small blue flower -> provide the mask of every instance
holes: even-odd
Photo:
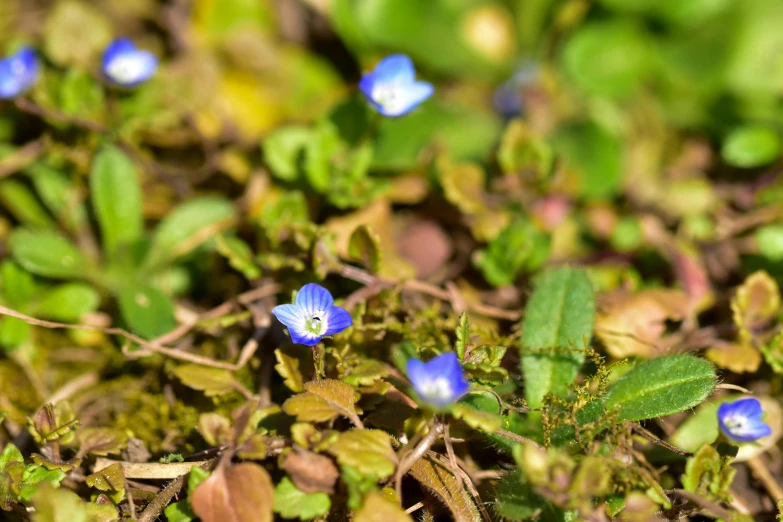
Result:
[[[134,87],[150,79],[155,73],[158,67],[158,58],[149,51],[138,49],[130,39],[124,38],[118,38],[108,45],[103,54],[102,69],[104,76],[113,84],[124,87]]]
[[[272,312],[288,329],[293,342],[309,346],[314,346],[325,336],[334,335],[344,330],[352,325],[352,319],[349,313],[344,309],[334,305],[334,300],[330,292],[316,283],[308,283],[302,287],[296,295],[295,304],[287,304],[274,307]]]
[[[433,85],[427,82],[416,80],[414,66],[410,58],[404,55],[392,55],[381,60],[372,72],[364,75],[359,82],[359,88],[372,105],[384,116],[395,117],[407,114],[431,96],[434,91]]]
[[[29,47],[23,47],[16,53],[4,59],[0,60],[0,99],[10,99],[18,96],[24,93],[34,85],[38,77],[40,67],[38,59],[34,50]]]
[[[469,385],[465,377],[463,369],[455,352],[446,352],[425,363],[417,359],[409,359],[407,365],[407,373],[415,391],[423,401],[431,405],[441,408],[454,403],[467,392]]]
[[[745,398],[729,403],[723,403],[718,410],[718,418],[721,431],[730,439],[737,442],[751,442],[771,434],[772,430],[762,419],[763,411],[760,402],[754,398]]]

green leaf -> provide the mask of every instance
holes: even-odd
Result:
[[[498,514],[505,519],[513,521],[517,521],[526,520],[542,510],[546,505],[546,501],[536,494],[532,487],[526,482],[523,481],[520,471],[515,472],[507,475],[497,484],[495,491],[496,509]]]
[[[171,504],[165,508],[164,512],[167,522],[190,522],[194,520],[196,516],[191,507],[188,498]]]
[[[730,492],[730,488],[737,470],[731,464],[732,458],[721,456],[713,446],[706,444],[698,450],[694,456],[688,458],[685,473],[682,477],[682,481],[684,489],[700,496],[716,502],[730,502],[733,497]]]
[[[126,447],[128,440],[128,434],[124,431],[112,428],[85,427],[78,431],[77,436],[80,443],[79,452],[80,457],[89,454],[103,456],[120,453]]]
[[[236,216],[235,211],[230,201],[219,196],[202,196],[190,200],[177,207],[162,220],[155,231],[153,237],[151,250],[148,259],[148,263],[164,263],[189,252],[232,224]]]
[[[461,363],[465,361],[465,355],[467,346],[470,340],[470,324],[468,319],[467,312],[463,312],[460,316],[458,324],[455,330],[456,339],[455,346],[455,350]]]
[[[7,466],[12,463],[17,463],[24,464],[24,459],[20,451],[14,444],[8,443],[3,449],[2,453],[0,453],[0,472],[6,469]]]
[[[650,75],[653,63],[647,35],[642,26],[627,19],[616,18],[603,21],[589,22],[578,28],[565,44],[562,57],[564,69],[577,87],[591,94],[616,97],[624,97],[634,93]]]
[[[32,328],[30,324],[18,318],[8,316],[0,317],[0,346],[9,350],[17,347],[23,344],[29,339]]]
[[[328,452],[335,456],[340,466],[351,466],[363,475],[373,477],[378,480],[388,477],[394,472],[397,461],[396,455],[392,447],[390,437],[385,431],[366,429],[353,429],[340,434],[335,442],[328,447]]]
[[[35,511],[34,522],[114,522],[119,519],[117,509],[111,505],[99,505],[83,501],[77,494],[65,488],[55,488],[51,486],[39,487],[32,500]]]
[[[100,148],[93,160],[90,176],[90,192],[92,204],[101,229],[104,251],[110,255],[117,255],[119,246],[127,246],[139,240],[143,236],[142,193],[139,178],[136,167],[130,158],[116,146],[108,144]]]
[[[509,174],[524,172],[530,172],[538,179],[543,179],[551,171],[554,160],[554,155],[550,145],[543,139],[533,134],[522,120],[514,120],[508,126],[503,135],[498,154],[498,161],[503,171]]]
[[[49,470],[42,466],[34,465],[29,465],[25,469],[19,493],[19,498],[25,502],[29,502],[38,490],[40,484],[48,484],[54,486],[59,486],[61,481],[65,479],[66,474],[63,470],[57,469],[53,469]]]
[[[120,311],[123,318],[132,329],[144,338],[151,339],[168,332],[173,329],[176,324],[174,317],[174,305],[170,299],[158,289],[151,286],[139,285],[134,287],[121,289],[117,295]]]
[[[59,107],[64,113],[87,119],[102,120],[106,111],[104,90],[92,74],[86,71],[72,68],[67,70],[63,76],[58,86]]]
[[[490,434],[498,430],[501,426],[501,419],[500,415],[475,409],[467,405],[458,403],[453,406],[451,412],[452,416],[463,421],[469,426]]]
[[[223,234],[217,237],[216,247],[218,252],[229,261],[230,266],[240,272],[249,280],[258,279],[261,275],[261,271],[253,259],[253,253],[251,247],[243,240],[235,236]]]
[[[209,397],[224,395],[237,390],[237,384],[232,372],[223,369],[206,367],[194,364],[186,364],[178,367],[174,370],[174,374],[180,379],[184,385],[194,389],[203,391]]]
[[[588,199],[602,199],[616,194],[620,189],[624,172],[623,159],[623,145],[617,138],[591,122],[567,124],[558,128],[552,139],[553,149],[561,156],[567,167],[573,170],[578,180],[578,195]]]
[[[298,489],[287,475],[281,481],[275,488],[274,511],[286,519],[299,519],[303,521],[311,520],[318,517],[327,515],[331,506],[330,496],[324,492],[306,493]]]
[[[8,239],[12,254],[18,263],[27,270],[37,275],[54,278],[74,279],[83,278],[89,273],[87,262],[79,249],[69,241],[55,232],[47,231],[35,231],[23,228],[16,228]]]
[[[0,264],[0,283],[2,291],[2,295],[5,300],[6,304],[14,308],[20,309],[26,306],[36,290],[36,286],[32,275],[23,269],[16,263],[7,259]]]
[[[5,209],[24,225],[34,228],[53,228],[55,224],[53,220],[43,207],[39,204],[34,194],[30,191],[26,185],[13,179],[7,179],[0,182],[0,202],[4,205]]]
[[[545,395],[549,392],[562,397],[567,391],[569,385],[573,382],[584,359],[584,351],[592,338],[595,314],[595,298],[590,280],[584,271],[576,268],[562,267],[545,272],[540,278],[527,305],[523,322],[522,347],[522,370],[525,381],[525,396],[529,406],[535,408],[540,406]]]
[[[100,303],[100,296],[94,288],[82,283],[66,283],[47,291],[34,305],[34,309],[37,316],[58,321],[73,322],[78,321],[82,315],[95,311]]]
[[[296,416],[298,421],[311,422],[324,422],[330,420],[336,416],[341,415],[353,420],[359,419],[355,409],[356,393],[353,387],[341,381],[330,379],[321,379],[323,380],[309,382],[304,384],[305,392],[294,396],[285,401],[283,405],[283,411],[289,415]]]
[[[783,225],[779,224],[771,224],[759,228],[755,231],[754,236],[755,241],[760,254],[765,257],[775,262],[783,260]]]
[[[64,224],[68,229],[72,231],[85,224],[87,219],[87,212],[80,195],[78,187],[73,183],[68,175],[44,163],[38,162],[27,168],[38,195],[49,210],[57,217],[58,221]]]
[[[618,422],[644,420],[668,415],[689,409],[699,404],[711,394],[716,384],[715,368],[709,362],[694,356],[684,355],[662,357],[642,362],[614,383],[608,391],[605,401],[607,412],[617,408],[619,412]]]
[[[499,235],[490,241],[488,248],[479,251],[475,259],[475,264],[482,272],[487,281],[497,287],[507,286],[513,283],[522,269],[534,270],[540,267],[549,256],[551,241],[548,235],[539,231],[529,219],[517,219],[501,231]]]
[[[306,126],[291,126],[281,128],[268,135],[263,141],[262,146],[265,160],[273,174],[284,181],[293,181],[299,177],[301,155],[310,138],[312,131]]]
[[[748,125],[734,130],[725,138],[721,150],[722,158],[729,164],[736,167],[745,168],[759,167],[774,162],[781,154],[781,143],[779,134],[774,128],[763,125]]]
[[[115,463],[92,474],[86,477],[85,482],[90,487],[106,493],[111,497],[114,502],[118,503],[124,500],[126,491],[124,485],[124,478],[122,464]]]
[[[333,158],[339,153],[344,151],[345,145],[341,140],[337,128],[329,120],[324,120],[317,125],[307,141],[305,156],[305,172],[308,180],[313,189],[322,193],[326,192],[331,182]]]

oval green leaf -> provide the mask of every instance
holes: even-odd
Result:
[[[53,231],[35,231],[23,228],[18,228],[12,233],[9,239],[10,248],[15,260],[27,270],[37,275],[54,278],[83,278],[87,273],[87,262],[80,250],[68,240]]]
[[[146,338],[150,339],[161,335],[173,329],[175,325],[174,312],[174,305],[168,297],[156,288],[148,286],[134,286],[120,291],[117,296],[121,315],[133,331]]]
[[[733,130],[724,140],[721,151],[724,160],[729,164],[736,167],[747,168],[759,167],[774,162],[781,154],[781,142],[779,134],[773,128],[763,125],[749,125]]]
[[[100,303],[100,296],[94,288],[82,283],[66,283],[47,291],[34,307],[37,316],[58,321],[72,322],[78,320],[83,314],[95,311]]]
[[[706,399],[714,390],[716,383],[716,375],[714,367],[707,361],[691,355],[677,355],[663,357],[643,362],[621,378],[609,389],[605,402],[607,410],[619,409],[618,421],[638,421],[673,414],[694,407]]]

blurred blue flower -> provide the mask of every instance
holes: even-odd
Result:
[[[0,99],[8,99],[16,97],[30,89],[35,83],[38,77],[40,67],[38,59],[34,50],[29,47],[23,47],[19,51],[12,55],[0,60]]]
[[[723,403],[718,410],[718,418],[721,431],[730,439],[737,442],[751,442],[771,434],[772,430],[762,419],[763,411],[760,402],[754,398],[745,398],[729,403]]]
[[[407,365],[407,373],[415,391],[423,401],[431,405],[441,408],[454,403],[467,392],[469,385],[465,377],[463,369],[455,352],[446,352],[425,363],[417,359],[409,359]]]
[[[352,325],[352,319],[349,313],[344,309],[334,305],[334,300],[330,292],[316,283],[308,283],[302,287],[296,295],[295,304],[287,304],[274,307],[272,312],[288,329],[293,342],[309,346],[314,346],[325,336],[334,335],[344,330]]]
[[[416,80],[414,66],[410,58],[405,55],[393,55],[385,58],[378,63],[373,71],[363,76],[359,83],[359,88],[372,105],[384,116],[395,117],[407,114],[431,96],[434,92],[434,86],[427,82]]]
[[[124,87],[134,87],[150,79],[158,69],[158,58],[152,53],[145,50],[138,49],[130,39],[124,38],[119,38],[110,43],[104,51],[102,62],[102,70],[105,77],[113,84]]]

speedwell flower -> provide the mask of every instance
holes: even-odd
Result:
[[[721,431],[730,439],[736,442],[751,442],[771,434],[772,430],[762,419],[763,412],[761,404],[756,398],[745,398],[729,403],[723,403],[718,410],[718,418]]]
[[[293,342],[309,346],[314,346],[325,336],[334,335],[344,330],[352,325],[352,319],[349,313],[344,309],[334,305],[334,300],[330,292],[316,283],[308,283],[302,287],[296,295],[295,304],[285,304],[274,307],[272,313],[287,327]]]
[[[138,49],[130,39],[124,38],[119,38],[110,43],[104,51],[102,62],[102,70],[104,75],[111,83],[123,87],[134,87],[150,79],[156,72],[158,65],[158,58],[149,51]]]
[[[435,88],[430,83],[416,80],[414,65],[408,56],[399,54],[387,57],[380,61],[372,72],[365,74],[359,82],[359,88],[372,105],[384,116],[395,117],[407,114],[433,94]]]
[[[23,47],[16,53],[4,59],[0,60],[0,99],[10,99],[20,95],[27,91],[34,85],[38,77],[39,71],[39,62],[35,52],[29,47]]]
[[[424,402],[436,407],[441,408],[454,403],[468,390],[469,384],[465,377],[463,369],[455,352],[446,352],[425,363],[417,359],[409,359],[407,363],[407,373],[415,391]]]

